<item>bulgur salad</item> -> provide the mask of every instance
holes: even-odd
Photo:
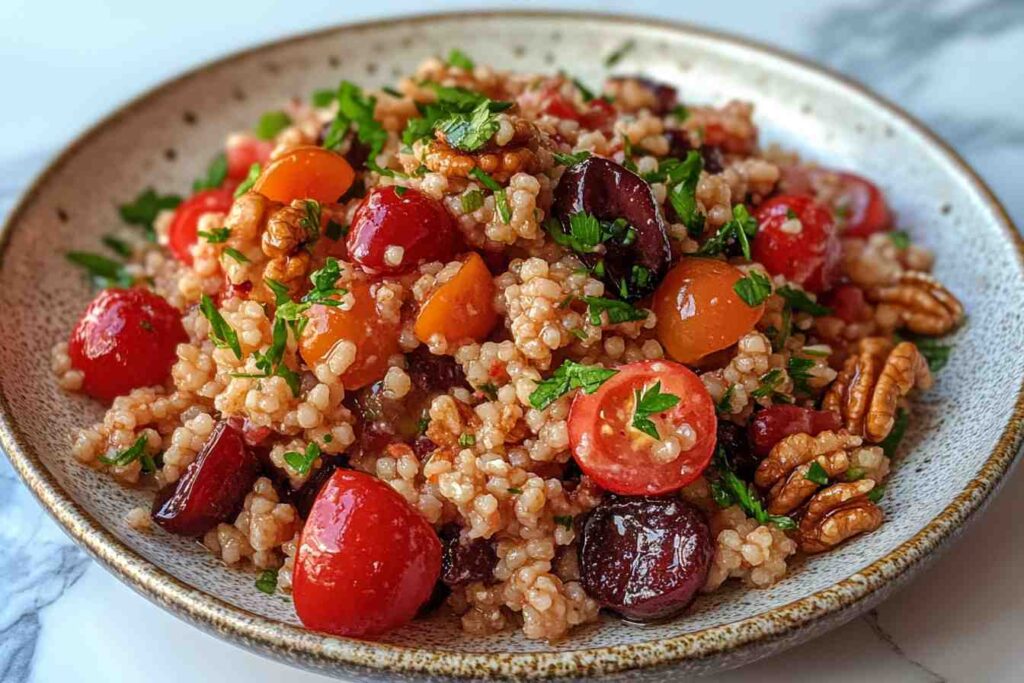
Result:
[[[639,76],[609,76],[601,89],[565,74],[521,74],[495,70],[454,49],[390,87],[370,91],[348,81],[263,114],[252,130],[233,133],[185,198],[148,188],[119,208],[125,225],[102,238],[105,252],[69,252],[100,290],[67,340],[54,346],[52,364],[59,385],[110,405],[102,422],[83,428],[73,442],[73,457],[124,485],[153,493],[152,506],[130,510],[124,522],[139,533],[191,536],[231,567],[254,573],[254,591],[285,594],[308,629],[369,638],[438,611],[476,635],[518,627],[529,638],[557,641],[606,610],[636,622],[673,617],[729,580],[764,589],[782,579],[798,557],[826,552],[884,523],[884,486],[910,415],[908,395],[930,387],[952,349],[938,340],[965,320],[962,304],[930,274],[932,255],[899,230],[879,188],[861,176],[804,162],[792,153],[759,145],[752,104],[734,101],[716,107],[681,101],[677,88]]]

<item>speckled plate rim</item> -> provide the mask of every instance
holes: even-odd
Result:
[[[474,676],[538,677],[596,675],[665,667],[684,661],[710,658],[735,649],[782,638],[829,616],[836,616],[899,581],[952,538],[989,501],[1017,459],[1024,436],[1024,381],[1022,377],[1012,415],[991,453],[971,481],[944,510],[907,541],[859,571],[825,589],[756,616],[658,641],[564,651],[497,654],[430,650],[327,636],[266,618],[237,607],[182,582],[148,561],[115,537],[64,491],[13,421],[6,397],[0,391],[0,445],[29,489],[66,532],[106,568],[139,593],[177,615],[224,638],[283,659],[315,668],[362,667],[382,673],[461,677]],[[1007,242],[1016,252],[1018,266],[1024,274],[1024,242],[1000,202],[977,174],[948,144],[907,112],[844,75],[772,46],[684,23],[623,14],[498,10],[420,14],[339,25],[264,44],[200,65],[139,95],[83,132],[51,161],[27,189],[0,230],[0,269],[4,263],[12,231],[43,186],[78,151],[102,131],[154,97],[217,66],[290,44],[294,44],[338,32],[390,25],[417,26],[448,18],[534,18],[573,19],[639,26],[683,33],[763,54],[843,85],[906,125],[941,152],[995,216]]]

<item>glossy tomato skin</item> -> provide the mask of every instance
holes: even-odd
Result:
[[[631,363],[615,368],[619,371],[592,394],[578,393],[571,406],[568,423],[571,452],[581,470],[604,489],[622,495],[657,495],[677,490],[696,479],[708,465],[715,449],[717,421],[714,403],[700,379],[686,367],[670,361],[654,360]],[[677,406],[655,416],[657,429],[662,439],[672,438],[672,430],[686,424],[695,432],[696,440],[693,446],[668,462],[661,463],[652,458],[652,452],[661,442],[631,427],[635,390],[643,390],[661,381],[661,392],[680,397]]]
[[[839,276],[841,249],[838,233],[830,211],[807,196],[791,195],[780,195],[761,204],[755,215],[759,228],[753,243],[753,259],[762,263],[772,275],[782,275],[810,292],[820,293],[830,290]]]
[[[891,215],[886,201],[880,189],[873,183],[861,176],[847,172],[822,170],[811,171],[812,181],[823,175],[831,176],[827,181],[822,178],[821,183],[829,182],[837,184],[829,202],[840,232],[846,236],[867,237],[874,233],[888,229],[891,225]]]
[[[454,256],[456,248],[456,226],[452,217],[440,202],[414,189],[405,189],[400,192],[391,186],[371,190],[360,204],[354,215],[347,241],[348,253],[352,259],[371,272],[390,275],[396,275],[409,272],[421,263],[435,261],[448,262]],[[388,248],[398,247],[402,250],[400,259],[389,263]]]
[[[269,159],[274,146],[274,142],[261,140],[255,137],[241,136],[239,138],[231,140],[226,149],[226,154],[228,165],[228,178],[237,181],[241,181],[247,178],[252,164],[257,163],[265,165]]]
[[[337,470],[323,486],[312,507],[302,532],[293,574],[293,595],[296,611],[303,624],[309,628],[343,636],[370,637],[382,634],[410,621],[431,595],[441,571],[442,545],[432,527],[403,497],[383,482],[369,475],[349,470]]]
[[[139,387],[163,385],[175,360],[177,344],[188,341],[181,320],[181,314],[161,297],[145,289],[105,289],[93,300],[72,332],[68,350],[72,367],[84,373],[83,391],[96,398],[110,400]]]
[[[232,190],[225,188],[200,191],[183,202],[176,209],[168,230],[168,245],[171,251],[178,260],[190,266],[193,261],[190,249],[198,240],[198,221],[203,214],[211,212],[227,213],[231,209],[234,199]]]

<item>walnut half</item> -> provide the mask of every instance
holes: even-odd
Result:
[[[854,482],[834,484],[816,494],[810,501],[799,526],[798,541],[802,551],[809,554],[824,552],[859,534],[876,530],[884,520],[881,509],[867,498],[867,494],[875,487],[875,482],[867,478]]]
[[[869,337],[861,340],[857,353],[847,359],[842,370],[823,397],[822,408],[837,413],[843,419],[846,430],[853,434],[864,436],[868,441],[878,443],[886,438],[893,426],[899,401],[915,387],[926,389],[931,387],[933,380],[926,361],[912,342],[902,342],[895,345],[887,339],[879,337]]]

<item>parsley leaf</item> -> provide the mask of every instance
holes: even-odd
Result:
[[[508,202],[506,190],[499,184],[488,174],[477,166],[470,171],[469,175],[477,180],[494,193],[496,209],[502,222],[508,224],[511,219],[511,209]]]
[[[317,200],[307,199],[304,202],[305,214],[299,221],[300,226],[304,228],[307,234],[307,241],[311,243],[316,241],[319,237],[322,217],[320,204]]]
[[[327,107],[334,101],[336,93],[333,89],[320,89],[313,92],[310,99],[312,105],[317,108],[322,108]]]
[[[269,595],[274,594],[277,588],[278,578],[278,570],[274,569],[268,569],[263,571],[255,581],[255,586],[259,591]]]
[[[566,154],[566,153],[553,152],[553,156],[557,163],[569,167],[573,166],[591,157],[591,152],[584,150],[575,152]]]
[[[540,382],[529,398],[531,405],[541,411],[562,396],[575,389],[582,389],[586,394],[591,394],[599,388],[603,383],[616,374],[617,370],[594,366],[583,365],[567,359],[549,378]]]
[[[197,231],[198,236],[201,237],[210,243],[222,243],[226,241],[230,235],[231,231],[229,228],[223,227],[219,228],[215,228],[209,231]]]
[[[573,77],[569,79],[579,91],[583,100],[585,103],[590,102],[595,99],[595,94],[577,78]]]
[[[750,270],[747,275],[739,280],[734,284],[733,289],[748,306],[755,307],[763,303],[772,294],[772,287],[770,279],[760,272],[755,270]]]
[[[223,250],[224,255],[229,257],[241,264],[249,263],[251,260],[238,250],[232,247],[225,247]]]
[[[283,361],[284,352],[287,346],[288,330],[288,324],[286,320],[275,316],[272,332],[272,343],[265,352],[254,352],[255,364],[262,374],[232,373],[233,377],[265,377],[278,376],[283,378],[288,385],[294,396],[298,398],[300,391],[300,379],[297,373],[287,366]],[[275,297],[280,297],[280,293],[275,289]],[[281,287],[280,283],[275,283]]]
[[[512,106],[512,102],[491,100],[482,94],[458,87],[444,86],[429,82],[424,84],[432,89],[437,97],[437,102],[417,105],[421,116],[409,120],[402,135],[403,144],[410,146],[419,140],[430,137],[439,122],[455,114],[471,114],[481,103],[486,103],[490,113],[502,112]]]
[[[906,231],[894,231],[888,234],[893,245],[899,250],[906,250],[910,245],[911,241],[909,235]]]
[[[808,383],[811,378],[809,371],[815,364],[814,359],[796,356],[791,356],[788,361],[787,368],[788,373],[793,382],[795,389],[806,394],[810,394],[811,390]]]
[[[869,492],[866,497],[869,501],[876,504],[880,501],[884,494],[885,490],[885,485],[878,485]]]
[[[826,306],[822,305],[811,299],[809,295],[802,290],[794,288],[788,285],[783,285],[776,291],[786,302],[793,310],[805,312],[817,317],[829,315],[832,313],[832,309]]]
[[[483,204],[483,196],[480,191],[475,189],[469,191],[462,195],[460,199],[461,203],[461,207],[464,214],[468,214],[473,212],[480,208]]]
[[[387,141],[388,134],[374,117],[376,98],[364,95],[362,89],[348,81],[342,81],[339,85],[336,96],[338,103],[338,111],[325,137],[323,146],[328,149],[334,149],[340,145],[351,127],[355,125],[357,139],[370,148],[366,163],[366,167],[383,175],[394,174],[388,169],[381,169],[375,161]]]
[[[788,516],[768,514],[752,485],[742,480],[733,472],[728,463],[724,450],[719,446],[715,460],[715,469],[720,477],[711,484],[713,497],[717,505],[721,507],[728,507],[734,504],[739,506],[747,515],[753,518],[760,524],[772,524],[783,531],[797,528],[796,522]]]
[[[464,433],[459,436],[458,442],[459,446],[463,448],[467,448],[471,447],[476,444],[476,439],[475,435],[468,433]]]
[[[271,111],[263,114],[257,123],[254,131],[256,136],[263,140],[271,140],[292,123],[292,119],[284,111]]]
[[[784,377],[781,370],[777,368],[773,368],[759,378],[759,386],[750,392],[750,395],[759,398],[763,398],[771,396],[775,391],[779,384],[783,381]]]
[[[684,104],[678,104],[671,110],[670,114],[680,123],[684,122],[689,117],[690,113],[688,109]]]
[[[681,401],[678,396],[661,392],[661,383],[659,379],[653,386],[646,387],[643,391],[634,388],[634,404],[635,404],[631,426],[656,439],[661,439],[656,426],[649,416],[666,411],[677,405]]]
[[[942,344],[938,340],[927,338],[913,338],[907,340],[912,342],[917,346],[918,350],[925,359],[932,373],[936,373],[947,365],[950,355],[953,349],[952,345]]]
[[[621,45],[606,57],[604,63],[607,68],[611,68],[621,61],[627,54],[636,48],[636,41],[631,39]]]
[[[127,271],[122,263],[95,253],[76,251],[72,251],[65,254],[68,261],[85,269],[90,276],[95,286],[101,289],[112,287],[131,287],[134,283],[134,279]]]
[[[636,238],[636,231],[624,218],[617,218],[613,221],[600,220],[593,215],[580,211],[569,216],[569,233],[565,232],[559,219],[549,218],[543,225],[557,244],[571,249],[577,253],[584,254],[593,253],[598,245],[610,240],[625,246],[633,243]]]
[[[749,213],[744,205],[738,204],[733,207],[733,219],[724,225],[697,250],[696,255],[701,256],[714,256],[723,253],[729,244],[734,242],[739,244],[741,252],[746,259],[751,259],[750,241],[756,234],[758,227],[756,220]]]
[[[222,152],[214,157],[209,165],[205,176],[197,179],[193,183],[193,192],[219,188],[227,177],[228,169],[228,165],[226,155]]]
[[[292,451],[284,453],[283,457],[286,463],[299,475],[304,475],[308,473],[316,459],[321,456],[321,450],[318,444],[314,442],[310,442],[303,453]]]
[[[435,130],[440,132],[451,147],[465,151],[475,151],[484,146],[487,142],[497,131],[499,127],[497,116],[491,112],[487,101],[482,101],[469,113],[455,112],[440,120],[435,124]]]
[[[470,71],[474,69],[474,62],[463,51],[456,49],[452,49],[449,53],[447,60],[447,63],[451,66],[463,69],[463,70]]]
[[[819,462],[815,459],[811,464],[808,470],[804,475],[805,479],[821,486],[827,485],[829,477],[827,473]]]
[[[732,399],[735,388],[735,384],[730,384],[721,397],[716,405],[716,409],[718,412],[727,414],[732,412]]]
[[[702,234],[704,227],[704,216],[698,209],[695,195],[697,186],[703,166],[703,160],[698,151],[690,151],[684,160],[668,159],[661,162],[659,172],[665,172],[665,182],[668,187],[668,198],[679,219],[685,225],[690,236],[696,238]]]
[[[101,239],[102,243],[115,253],[123,258],[127,258],[131,256],[133,252],[132,247],[125,241],[113,235],[108,234],[103,236]]]
[[[329,219],[324,229],[324,236],[333,241],[337,241],[348,234],[348,227],[343,225],[332,219]]]
[[[239,184],[234,193],[234,197],[239,197],[252,189],[252,188],[259,177],[262,171],[260,163],[257,162],[252,164],[245,179]]]
[[[567,529],[573,529],[574,517],[571,515],[555,515],[553,519],[555,523]]]
[[[648,310],[635,307],[628,302],[600,297],[585,296],[581,299],[588,305],[589,319],[592,325],[598,326],[602,325],[601,313],[606,311],[610,325],[633,321],[645,320],[648,316]]]
[[[892,458],[904,436],[909,423],[909,415],[903,408],[897,410],[894,420],[893,426],[886,438],[878,444],[883,450],[886,456]]]
[[[155,472],[156,468],[155,463],[152,456],[147,453],[148,438],[144,435],[138,437],[131,447],[116,453],[111,457],[101,456],[98,459],[104,464],[121,467],[125,466],[137,460],[140,461],[143,471],[149,473]]]
[[[235,330],[227,323],[211,298],[203,293],[200,304],[200,310],[210,324],[210,339],[217,348],[228,348],[232,350],[236,357],[240,360],[242,356],[241,348]]]
[[[141,192],[132,202],[119,206],[119,212],[122,219],[126,224],[139,226],[143,229],[148,240],[155,241],[156,237],[153,224],[160,211],[176,209],[183,199],[177,195],[159,195],[151,187]]]

